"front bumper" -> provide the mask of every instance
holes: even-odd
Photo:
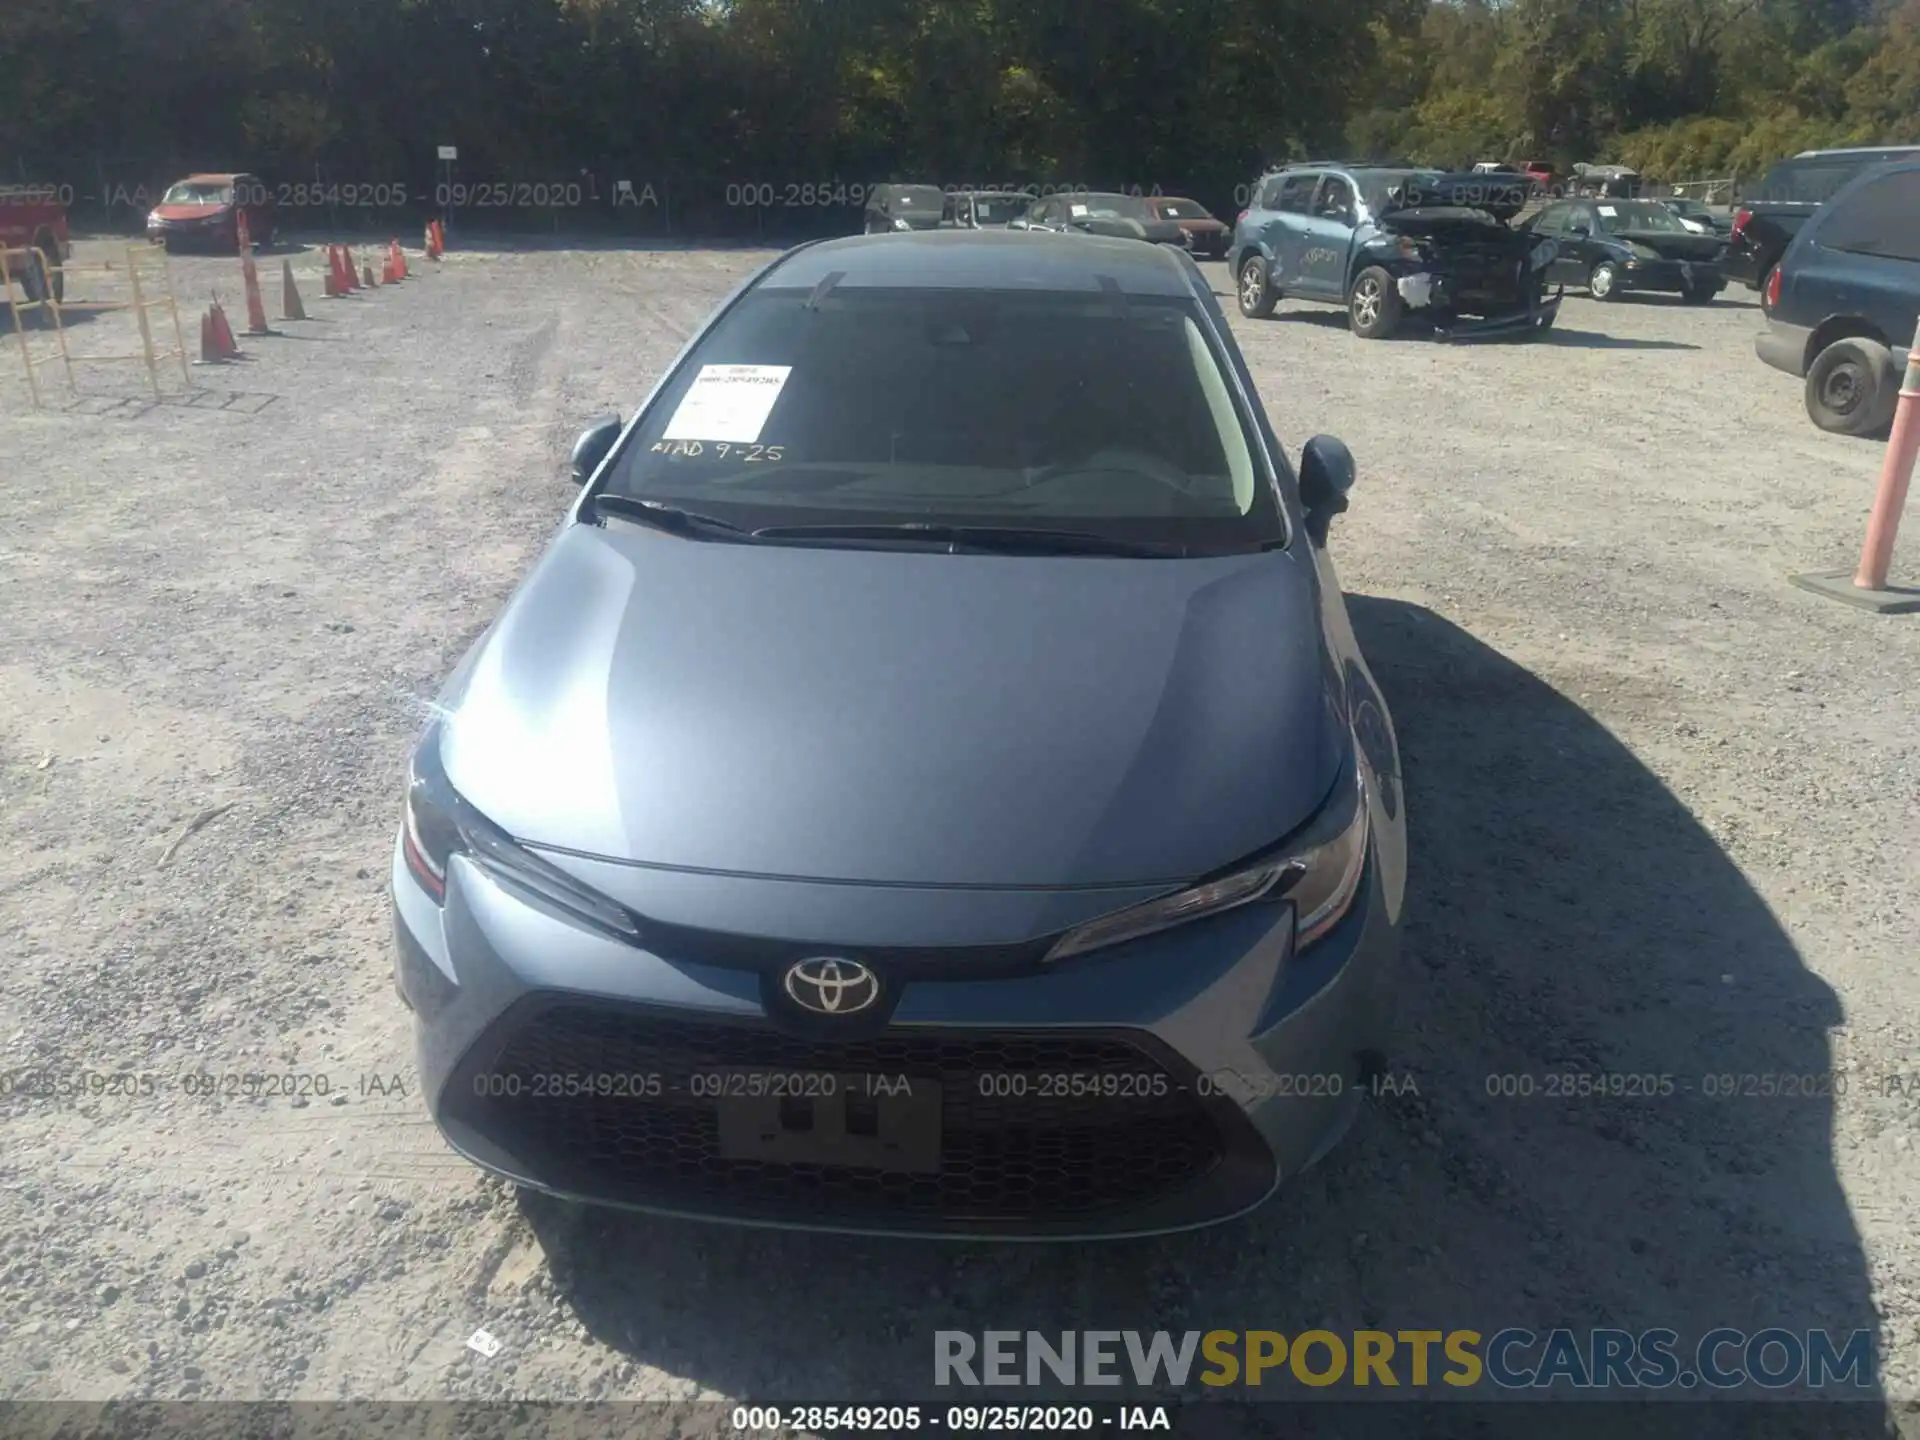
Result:
[[[189,220],[147,220],[146,231],[149,241],[187,244],[232,242],[237,239],[236,221],[230,216],[217,216],[209,219]]]
[[[1019,1239],[1116,1237],[1190,1229],[1243,1214],[1332,1146],[1356,1114],[1371,1067],[1386,1048],[1397,984],[1402,883],[1373,855],[1361,899],[1339,928],[1303,956],[1293,956],[1287,907],[1251,907],[1058,967],[996,965],[991,978],[892,974],[895,1006],[883,1025],[864,1030],[796,1026],[774,1000],[773,976],[748,964],[671,959],[594,935],[531,905],[458,857],[450,868],[445,908],[436,907],[414,883],[396,846],[392,875],[398,987],[415,1015],[420,1075],[434,1120],[456,1151],[516,1183],[581,1201],[684,1216],[788,1228]],[[937,1159],[915,1169],[741,1157],[738,1115],[707,1095],[714,1076],[764,1074],[907,1077],[939,1112]],[[1404,819],[1379,814],[1397,833],[1389,852],[1401,851]]]
[[[1435,330],[1437,338],[1448,341],[1472,340],[1546,332],[1556,320],[1564,295],[1564,289],[1557,289],[1551,298],[1542,299],[1523,309],[1504,314],[1461,321],[1436,323]]]
[[[1726,282],[1723,268],[1715,262],[1685,262],[1662,259],[1637,261],[1633,264],[1616,266],[1617,287],[1622,290],[1671,293],[1680,293],[1688,289],[1723,288]]]

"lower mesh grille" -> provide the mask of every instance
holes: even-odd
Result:
[[[1149,1037],[1073,1031],[997,1032],[895,1030],[845,1043],[818,1043],[755,1024],[714,1023],[628,1009],[560,1003],[506,1018],[450,1083],[446,1110],[554,1187],[610,1201],[697,1209],[715,1205],[804,1222],[811,1212],[842,1222],[1070,1220],[1138,1207],[1175,1193],[1216,1169],[1237,1138],[1220,1102],[1196,1099],[1187,1073]],[[897,1076],[939,1085],[938,1158],[916,1174],[853,1164],[815,1164],[740,1158],[723,1153],[721,1100],[692,1092],[724,1069],[792,1074]],[[1062,1086],[1060,1076],[1097,1077]]]

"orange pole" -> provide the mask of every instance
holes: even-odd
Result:
[[[1900,519],[1905,505],[1920,446],[1920,326],[1916,327],[1901,391],[1861,555],[1860,566],[1852,584],[1857,588],[1877,591],[1885,588]]]

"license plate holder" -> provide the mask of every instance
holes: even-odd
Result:
[[[766,1084],[728,1087],[758,1089],[763,1093],[725,1093],[715,1099],[722,1159],[862,1168],[894,1173],[935,1174],[941,1169],[941,1086],[924,1078],[862,1073],[797,1077],[788,1072],[737,1072],[746,1079],[765,1073]]]

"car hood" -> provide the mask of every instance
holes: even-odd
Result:
[[[162,220],[189,221],[216,218],[230,209],[229,205],[221,203],[205,204],[162,204],[154,208],[156,213]]]
[[[1182,243],[1183,231],[1178,221],[1116,217],[1089,216],[1070,220],[1070,226],[1088,233],[1110,237],[1140,239],[1161,243]]]
[[[1199,218],[1172,219],[1171,223],[1184,230],[1197,233],[1221,233],[1227,228],[1219,219]]]
[[[1476,237],[1500,238],[1517,236],[1520,232],[1510,228],[1488,212],[1473,208],[1436,206],[1405,209],[1382,214],[1375,223],[1378,229],[1396,235],[1469,238]]]
[[[1437,212],[1458,210],[1480,212],[1502,222],[1512,221],[1528,204],[1531,181],[1516,174],[1478,174],[1457,172],[1422,175],[1400,182],[1396,195],[1380,208],[1391,215],[1432,211]]]
[[[1725,247],[1725,238],[1716,234],[1680,233],[1661,231],[1609,231],[1612,238],[1649,248],[1667,260],[1710,261],[1720,256]]]
[[[443,694],[442,759],[454,787],[521,842],[654,866],[856,882],[1010,888],[1185,881],[1282,839],[1324,799],[1343,756],[1312,568],[1291,551],[1186,560],[996,556],[741,545],[685,540],[616,520],[565,528]]]

